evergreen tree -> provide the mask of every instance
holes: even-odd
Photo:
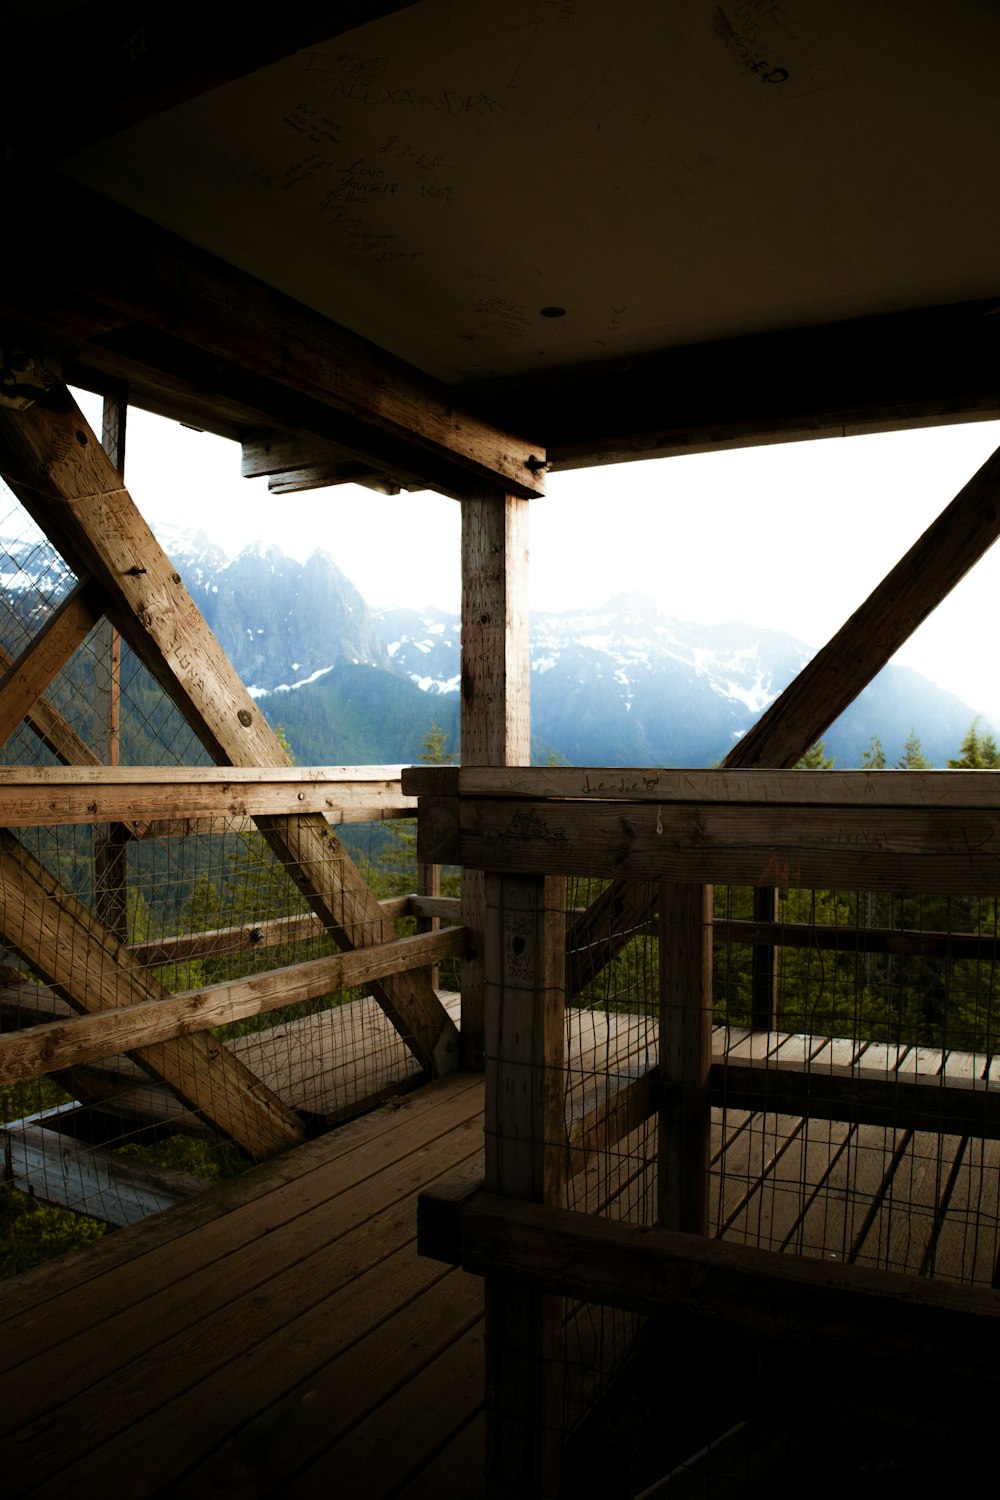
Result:
[[[872,770],[881,770],[886,768],[886,759],[883,745],[881,740],[876,734],[870,738],[868,748],[863,752],[861,765],[863,769]]]
[[[824,742],[820,739],[810,748],[797,764],[796,769],[832,769],[836,760],[833,756],[826,756]]]
[[[423,763],[431,765],[448,764],[453,763],[455,759],[454,753],[446,751],[447,735],[433,719],[431,726],[422,741],[422,753],[420,758]]]
[[[924,754],[920,741],[912,728],[904,743],[903,754],[897,764],[897,769],[915,770],[930,769],[931,764]]]
[[[948,760],[947,764],[949,768],[993,769],[1000,768],[1000,751],[992,734],[980,732],[980,717],[976,716],[962,741],[960,758]]]

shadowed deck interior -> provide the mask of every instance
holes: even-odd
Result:
[[[416,1254],[416,1199],[422,1188],[459,1172],[474,1175],[483,1155],[482,1075],[459,1073],[417,1091],[155,1218],[5,1284],[0,1292],[0,1361],[7,1375],[0,1425],[0,1461],[10,1494],[64,1495],[106,1488],[120,1494],[264,1494],[459,1497],[480,1493],[484,1448],[482,1282]],[[715,1112],[712,1200],[715,1231],[740,1242],[989,1284],[997,1251],[997,1142],[730,1109]],[[932,1071],[946,1059],[807,1038],[717,1033],[715,1050],[767,1062],[792,1051],[818,1070],[834,1055],[887,1069]],[[656,1158],[637,1149],[638,1134],[589,1159],[570,1193],[597,1191],[607,1214],[633,1217]],[[597,1047],[602,1016],[585,1018],[592,1045],[571,1050],[570,1063],[598,1057],[610,1074],[632,1072],[646,1043],[617,1016]],[[567,1344],[578,1363],[587,1360],[585,1318]],[[975,1064],[951,1053],[950,1074]]]

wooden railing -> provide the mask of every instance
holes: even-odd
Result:
[[[110,768],[91,767],[0,768],[0,821],[7,828],[84,824],[118,824],[136,838],[234,831],[260,815],[270,819],[318,812],[333,825],[415,816],[416,800],[401,793],[398,767],[242,769]],[[76,1067],[323,996],[337,990],[360,987],[461,956],[467,947],[464,928],[450,926],[187,991],[49,1020],[0,1035],[0,1085]],[[321,918],[306,914],[121,946],[124,961],[142,969],[201,957],[259,950],[323,933]],[[450,903],[408,896],[377,903],[387,921],[411,914],[421,919],[456,918]],[[30,1008],[31,984],[20,988]],[[63,909],[56,891],[55,910]],[[17,933],[5,935],[16,945]]]
[[[1000,888],[1000,773],[679,772],[468,768],[412,768],[403,774],[403,790],[428,799],[418,820],[419,857],[481,869],[486,879],[487,1095],[485,1183],[477,1192],[468,1181],[432,1190],[421,1202],[421,1245],[425,1252],[488,1276],[492,1457],[498,1466],[492,1495],[551,1495],[558,1462],[552,1412],[560,1410],[559,1308],[565,1295],[649,1314],[693,1314],[810,1349],[808,1385],[822,1359],[851,1363],[874,1356],[872,1380],[911,1389],[913,1363],[931,1359],[957,1379],[965,1345],[995,1398],[998,1381],[987,1357],[1000,1315],[989,1291],[931,1286],[821,1260],[788,1265],[770,1251],[709,1243],[707,1189],[713,1107],[993,1138],[1000,1136],[1000,1090],[986,1077],[894,1072],[837,1064],[810,1071],[809,1064],[750,1055],[735,1063],[713,1043],[711,935],[767,948],[804,942],[843,950],[949,952],[992,960],[997,952],[993,936],[798,929],[762,921],[712,923],[711,885],[994,896]],[[628,934],[648,929],[650,900],[658,948],[659,1047],[657,1060],[613,1099],[598,1100],[592,1121],[603,1146],[657,1114],[657,1228],[612,1223],[565,1211],[565,1174],[579,1158],[565,1107],[565,1007],[574,1002],[572,974],[593,972],[594,963],[567,965],[561,889],[567,874],[646,887],[628,911],[648,913]],[[602,962],[617,951],[614,937],[594,937]],[[857,1380],[856,1410],[871,1398],[868,1381]]]

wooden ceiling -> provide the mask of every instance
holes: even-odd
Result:
[[[1000,121],[1000,9],[982,0],[916,7],[911,0],[737,0],[723,6],[696,0],[459,0],[287,7],[294,15],[236,28],[189,5],[14,5],[4,23],[15,107],[5,110],[4,325],[55,344],[69,363],[129,381],[135,400],[231,434],[249,429],[318,436],[328,465],[459,492],[471,476],[536,491],[539,454],[555,466],[999,412],[1000,198],[993,186]],[[343,352],[369,369],[365,392],[344,377]],[[390,414],[373,386],[405,393]],[[458,442],[445,437],[454,413],[467,429]]]

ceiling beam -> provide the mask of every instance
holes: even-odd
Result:
[[[995,299],[918,309],[855,320],[672,348],[626,360],[517,376],[460,388],[455,397],[496,424],[535,433],[545,445],[551,470],[788,440],[838,436],[1000,415],[1000,295]]]
[[[0,319],[56,340],[65,325],[75,357],[96,366],[90,346],[119,351],[116,374],[137,389],[142,383],[129,368],[128,348],[137,348],[154,370],[161,361],[176,378],[188,361],[199,371],[205,389],[248,390],[263,408],[256,424],[292,425],[325,437],[380,472],[412,473],[431,486],[460,496],[469,488],[469,475],[526,498],[544,493],[544,455],[540,448],[460,409],[446,386],[339,325],[202,250],[62,176],[4,170],[0,180],[6,230],[0,286]]]
[[[92,0],[56,18],[48,15],[5,40],[5,103],[0,133],[6,161],[54,163],[193,98],[411,4],[413,0],[345,0],[272,7],[255,11],[251,19],[226,7],[186,0],[138,6],[128,0]]]

